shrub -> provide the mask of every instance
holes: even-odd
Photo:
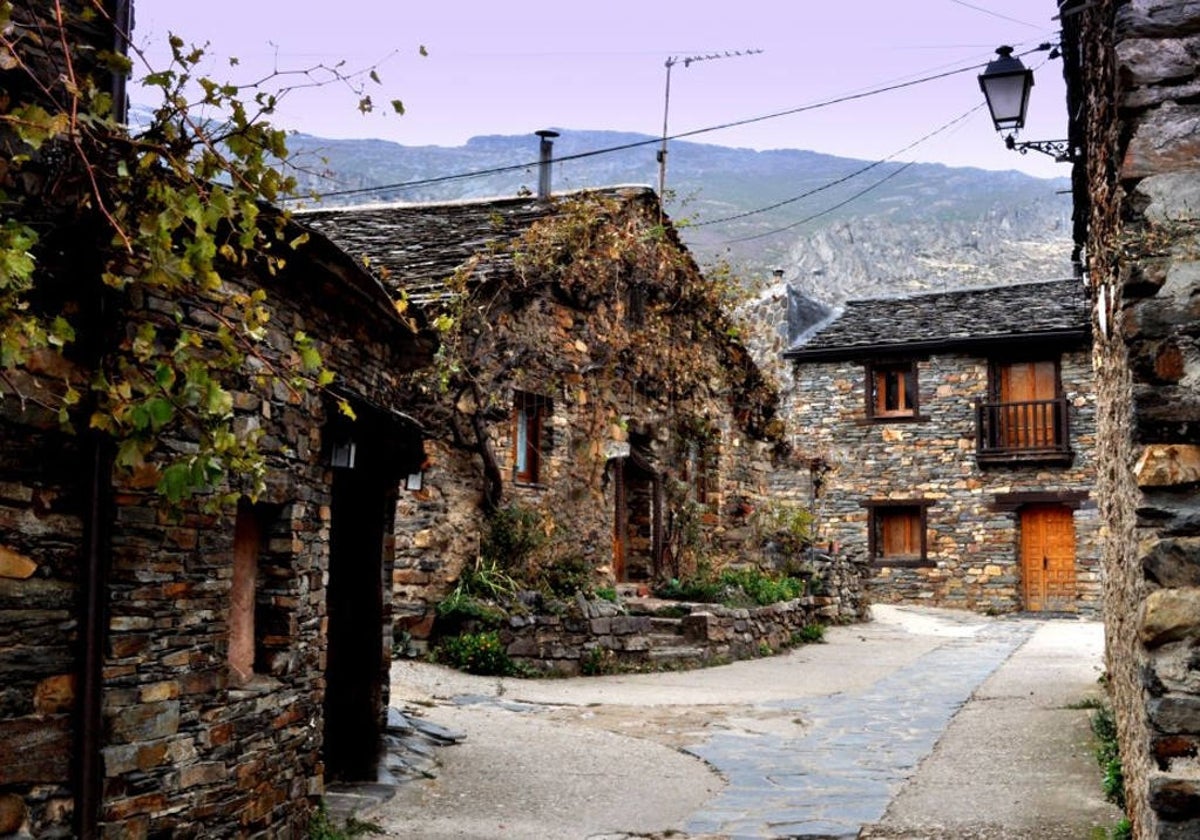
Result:
[[[596,598],[618,604],[619,600],[616,589],[612,587],[597,587],[593,593]]]
[[[817,623],[811,623],[805,625],[792,633],[791,637],[793,644],[800,644],[823,643],[825,629],[824,625]]]
[[[587,650],[581,658],[580,663],[580,672],[586,676],[595,676],[614,673],[617,669],[617,663],[616,656],[613,651],[597,646]]]
[[[756,605],[767,605],[795,599],[804,594],[804,582],[797,578],[767,574],[755,568],[735,570],[725,570],[720,577],[720,582],[726,587],[736,587],[746,594]]]
[[[437,604],[436,611],[437,617],[450,626],[460,626],[467,621],[474,621],[489,627],[500,627],[507,619],[506,611],[497,606],[486,603],[466,593],[457,587],[447,598]]]
[[[763,545],[774,544],[783,555],[796,555],[810,545],[814,536],[813,531],[814,517],[807,509],[799,506],[773,501],[755,511],[752,518],[753,528]]]
[[[682,579],[672,579],[654,591],[659,598],[707,603],[721,603],[727,606],[742,606],[767,605],[794,599],[804,594],[805,586],[803,579],[769,573],[755,568],[727,569],[718,574],[700,573],[693,577]]]
[[[717,580],[698,577],[689,577],[682,579],[673,578],[655,589],[654,593],[657,597],[665,599],[706,603],[715,603],[721,600],[723,585]]]
[[[546,544],[547,536],[540,514],[534,509],[514,504],[496,510],[489,516],[480,549],[482,559],[495,567],[502,566],[509,569],[519,569],[527,567],[534,554]]]
[[[574,596],[576,592],[590,590],[592,569],[584,558],[576,555],[561,558],[542,568],[538,575],[539,588],[552,597],[567,598]]]
[[[513,675],[516,671],[515,664],[508,656],[496,630],[477,633],[466,633],[444,639],[438,647],[438,659],[444,663],[472,674],[498,676]]]

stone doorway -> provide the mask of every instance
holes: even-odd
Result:
[[[1076,593],[1075,560],[1075,530],[1072,510],[1065,505],[1028,505],[1020,510],[1022,592],[1025,609],[1031,611],[1070,611],[1075,609]]]
[[[658,561],[662,553],[662,507],[660,478],[640,456],[633,452],[629,457],[613,459],[615,483],[613,572],[618,582],[644,582],[653,579],[658,569]]]
[[[382,644],[382,568],[386,494],[381,483],[362,466],[335,468],[332,492],[329,573],[327,592],[327,632],[325,718],[323,747],[327,781],[375,780],[380,743]]]

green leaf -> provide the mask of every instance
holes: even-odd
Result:
[[[397,99],[393,99],[390,104],[394,112],[400,115],[404,115],[405,111],[405,108],[401,100]]]
[[[159,397],[151,399],[147,402],[146,407],[152,426],[155,431],[159,430],[170,422],[174,416],[175,410],[172,404],[164,398]]]
[[[180,462],[172,464],[163,470],[162,474],[156,489],[172,503],[177,503],[192,495],[195,489],[192,472],[189,464]]]
[[[53,319],[48,339],[49,343],[56,347],[61,347],[70,342],[75,340],[76,335],[74,330],[70,323],[65,320],[62,316],[57,316]]]
[[[144,463],[144,445],[142,441],[131,438],[123,441],[119,444],[114,463],[119,467],[130,469],[140,466]],[[97,425],[93,421],[93,426]]]

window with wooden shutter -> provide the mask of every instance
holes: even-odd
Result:
[[[870,509],[869,551],[873,560],[882,565],[911,565],[924,564],[927,560],[926,529],[926,511],[928,503],[922,501],[913,503],[873,502],[865,503]]]
[[[914,361],[900,363],[877,363],[867,366],[867,413],[870,418],[883,421],[901,418],[913,418],[917,416],[918,400],[917,367]]]
[[[513,459],[515,480],[519,483],[535,484],[540,481],[542,456],[546,440],[546,421],[549,411],[549,403],[544,397],[523,392],[517,392],[514,398],[513,419],[514,429],[513,433],[514,449]]]

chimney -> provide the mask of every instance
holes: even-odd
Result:
[[[541,201],[549,200],[551,193],[551,167],[553,144],[553,139],[559,136],[559,132],[553,130],[546,129],[535,132],[540,139],[539,152],[539,173],[537,199]]]

